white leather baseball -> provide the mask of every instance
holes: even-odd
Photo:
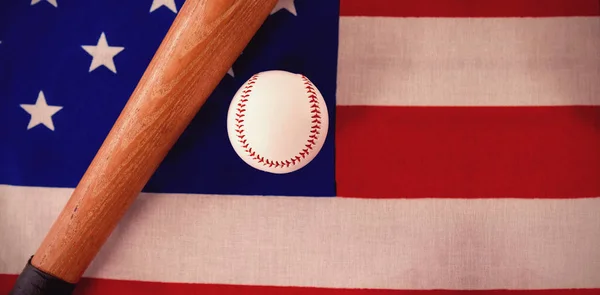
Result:
[[[320,92],[307,77],[302,75],[278,70],[259,72],[254,75],[240,87],[231,102],[227,117],[227,129],[230,141],[236,153],[249,165],[257,169],[268,172],[281,174],[295,171],[305,166],[315,158],[323,146],[328,130],[328,113],[326,104]]]

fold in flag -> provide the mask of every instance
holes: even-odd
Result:
[[[484,294],[571,295],[600,293],[600,36],[600,0],[507,0],[339,1],[281,0],[165,159],[84,275],[77,294],[420,294],[427,295]],[[7,293],[71,194],[134,89],[182,5],[184,0],[93,1],[36,0],[0,2],[0,293]],[[269,174],[250,167],[236,155],[228,140],[225,119],[233,94],[254,73],[276,69],[305,74],[321,90],[329,111],[329,133],[319,154],[308,166],[289,174]]]

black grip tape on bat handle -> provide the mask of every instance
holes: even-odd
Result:
[[[28,261],[25,267],[19,276],[13,288],[8,295],[71,295],[76,285],[55,277],[36,268],[31,263],[32,256]]]

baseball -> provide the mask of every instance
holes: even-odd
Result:
[[[236,93],[230,104],[227,117],[227,129],[230,142],[238,156],[246,163],[252,167],[267,172],[279,174],[294,172],[310,163],[319,153],[324,143],[328,130],[328,113],[326,104],[321,94],[314,84],[306,76],[285,71],[274,70],[257,73],[245,82]]]

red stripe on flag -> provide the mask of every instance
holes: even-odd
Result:
[[[600,293],[600,289],[573,289],[551,290],[476,290],[472,291],[464,290],[386,290],[364,289],[335,289],[323,288],[289,287],[255,286],[198,284],[145,282],[141,281],[128,281],[84,278],[77,287],[73,295],[147,295],[170,294],[184,294],[188,295],[199,294],[242,295],[517,295],[595,295]],[[8,294],[16,279],[16,275],[6,275],[0,274],[0,294]]]
[[[467,198],[492,197],[559,198],[589,197],[600,196],[600,107],[394,107],[338,106],[336,129],[336,176],[338,195],[344,197],[382,198],[453,197]]]
[[[381,16],[404,17],[540,17],[563,16],[595,16],[600,15],[600,1],[596,0],[494,0],[490,1],[472,0],[425,0],[413,1],[379,0],[366,1],[362,0],[341,0],[340,5],[340,15],[345,16]]]

